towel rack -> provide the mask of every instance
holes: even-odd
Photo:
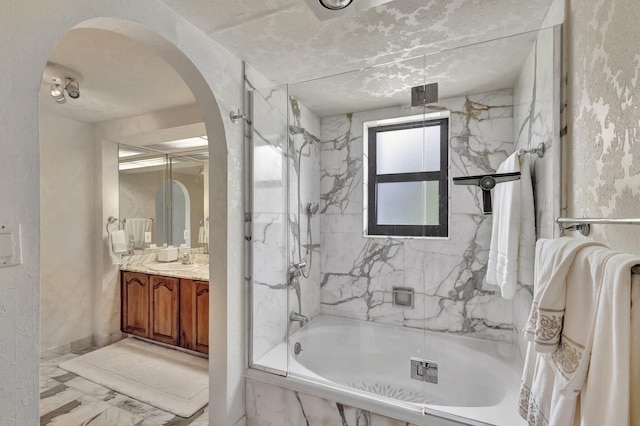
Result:
[[[126,223],[127,219],[128,218],[125,218],[120,222],[125,223]],[[148,219],[152,221],[153,222],[154,222],[154,218],[141,218],[144,219]]]
[[[117,223],[121,224],[124,229],[124,221],[114,217],[115,216],[110,216],[107,220],[106,229],[107,233],[108,233],[112,232],[109,229],[109,225],[116,223]]]
[[[587,237],[590,233],[591,224],[635,225],[640,225],[640,218],[618,218],[614,219],[598,218],[565,218],[559,217],[555,221],[560,227],[560,231],[561,235],[565,235],[565,231],[577,231]],[[640,265],[636,265],[632,267],[632,274],[640,274]],[[570,226],[563,226],[567,224]]]
[[[544,156],[544,152],[545,154],[546,147],[544,143],[540,143],[536,148],[528,149],[529,150],[522,149],[518,149],[517,153],[518,156],[522,156],[526,154],[537,154],[539,158],[545,157]]]
[[[640,218],[620,218],[616,219],[596,218],[566,218],[559,217],[555,221],[560,227],[560,231],[561,235],[565,235],[565,231],[577,231],[587,237],[590,233],[591,224],[636,225],[640,225]],[[569,226],[564,226],[564,224],[569,224]]]

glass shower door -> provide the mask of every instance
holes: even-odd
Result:
[[[248,274],[251,306],[250,327],[250,364],[253,368],[260,369],[286,376],[288,370],[286,341],[288,328],[287,237],[288,226],[287,221],[287,160],[288,156],[287,131],[287,89],[284,85],[252,90],[249,95],[250,113],[250,135],[247,139],[248,181],[250,186],[245,217],[250,262]]]

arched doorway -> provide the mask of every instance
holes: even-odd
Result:
[[[213,291],[209,292],[210,301],[214,314],[209,316],[210,323],[217,327],[210,327],[212,347],[210,371],[221,377],[210,376],[210,383],[214,384],[219,380],[226,384],[225,368],[216,368],[211,365],[226,357],[226,353],[218,354],[215,343],[218,332],[224,337],[226,333],[226,309],[214,309],[226,300],[219,295],[226,295],[226,288],[227,265],[226,260],[227,204],[227,156],[226,137],[221,115],[215,98],[209,85],[195,65],[173,44],[139,24],[116,19],[99,18],[86,21],[73,28],[92,28],[112,31],[131,38],[152,49],[177,71],[191,90],[201,111],[209,140],[214,142],[209,143],[210,169],[216,172],[209,174],[209,188],[215,188],[210,198],[216,198],[210,204],[209,215],[210,221],[216,225],[210,227],[212,246],[211,251],[217,254],[210,262],[210,272]],[[96,293],[93,303],[112,303],[113,283],[117,276],[117,271],[105,259],[106,235],[105,224],[109,216],[117,216],[117,212],[106,202],[96,208],[95,222],[103,232],[94,242],[97,248],[95,269]],[[101,318],[96,315],[94,329],[109,328],[108,322],[113,319]],[[225,391],[215,395],[224,398]],[[226,344],[219,349],[226,352]]]

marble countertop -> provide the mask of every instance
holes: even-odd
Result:
[[[138,264],[123,265],[120,269],[123,271],[137,272],[154,275],[181,278],[186,278],[195,280],[208,281],[209,279],[209,264],[196,264],[196,268],[187,270],[171,271],[162,270],[162,271],[155,270],[150,267],[151,266],[159,264],[174,263],[180,263],[179,261],[177,262],[161,262]]]

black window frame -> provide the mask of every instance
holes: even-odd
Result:
[[[449,213],[448,196],[448,172],[449,118],[439,118],[398,124],[384,125],[368,128],[368,203],[367,236],[376,236],[421,237],[439,237],[444,238],[448,237],[448,219]],[[385,174],[377,174],[377,135],[382,132],[415,128],[433,127],[431,126],[440,126],[440,171]],[[377,191],[378,183],[397,182],[414,182],[417,181],[439,181],[439,225],[380,225],[376,223],[377,213]]]

